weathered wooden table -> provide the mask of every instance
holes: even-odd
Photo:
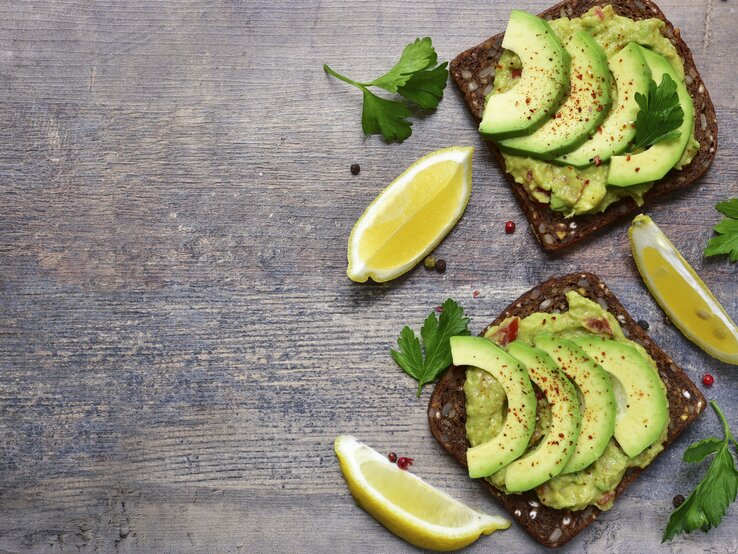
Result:
[[[434,442],[425,423],[429,388],[416,400],[414,383],[395,366],[387,352],[404,323],[418,325],[432,306],[451,296],[466,306],[476,332],[513,298],[545,277],[583,269],[599,273],[636,317],[649,320],[653,337],[696,379],[709,370],[717,381],[707,395],[718,399],[738,429],[736,369],[707,357],[671,327],[646,291],[630,259],[623,223],[561,256],[545,255],[527,230],[519,210],[451,84],[438,112],[416,122],[412,138],[399,146],[361,137],[359,92],[323,74],[322,63],[367,79],[390,67],[407,41],[430,34],[443,60],[503,29],[511,7],[540,11],[547,2],[414,2],[68,1],[31,2],[10,0],[0,3],[0,552],[34,551],[301,552],[412,552],[352,502],[331,449],[336,434],[350,432],[382,452],[393,450],[415,457],[414,472],[481,510],[502,511]],[[389,285],[355,285],[345,277],[347,236],[365,205],[411,161],[433,149],[456,144],[475,145],[474,192],[464,218],[436,252],[449,262],[444,276],[417,269]],[[701,251],[719,217],[713,204],[738,192],[736,153],[738,129],[736,2],[662,0],[663,10],[681,29],[712,92],[720,124],[720,146],[715,162],[699,187],[648,210],[730,311],[738,319],[738,268],[723,259],[702,260]],[[571,544],[571,550],[595,552],[738,551],[735,506],[720,529],[659,545],[674,494],[689,492],[705,469],[682,465],[680,455],[690,441],[720,430],[715,416],[708,412],[594,525]],[[518,527],[477,542],[470,551],[532,552],[537,547]],[[513,236],[502,231],[508,218],[520,224]],[[351,163],[362,164],[359,176],[349,174]]]

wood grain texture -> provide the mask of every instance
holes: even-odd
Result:
[[[653,339],[696,379],[709,370],[717,379],[710,393],[738,424],[735,370],[706,356],[669,326],[637,276],[625,239],[625,224],[616,225],[594,240],[556,256],[543,253],[527,230],[513,198],[452,87],[437,112],[415,121],[413,137],[399,146],[361,136],[359,93],[322,73],[322,63],[368,78],[388,68],[409,39],[430,34],[443,60],[503,29],[511,6],[540,12],[546,2],[324,1],[7,1],[0,4],[0,552],[300,552],[413,551],[355,506],[341,478],[331,447],[336,434],[350,432],[377,449],[414,455],[416,474],[478,508],[499,514],[500,508],[436,445],[425,422],[428,390],[417,400],[413,383],[392,363],[387,351],[404,323],[420,323],[430,307],[452,296],[466,307],[477,332],[517,295],[548,276],[582,270],[600,273],[633,316],[649,320]],[[475,145],[474,191],[464,218],[436,251],[449,262],[444,276],[418,269],[388,285],[354,285],[345,278],[346,237],[365,205],[412,160],[434,149],[454,144]],[[659,4],[689,43],[716,105],[722,145],[701,185],[649,211],[734,316],[738,318],[738,268],[724,259],[702,260],[701,251],[718,217],[715,201],[738,194],[735,2],[664,0]],[[681,465],[680,454],[690,441],[720,429],[713,415],[707,413],[594,525],[569,545],[576,552],[737,551],[735,508],[720,529],[658,546],[673,495],[691,490],[703,469]],[[536,545],[515,528],[477,542],[469,551],[533,552]],[[513,236],[502,232],[507,218],[521,224]],[[361,163],[361,175],[350,176],[350,163]]]

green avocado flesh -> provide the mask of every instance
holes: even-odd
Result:
[[[568,97],[556,113],[542,126],[531,134],[501,141],[499,145],[505,151],[547,159],[554,158],[560,154],[571,150],[586,140],[591,132],[599,125],[609,111],[611,102],[610,91],[611,85],[607,59],[603,49],[584,31],[576,33],[565,47],[571,58],[570,75],[570,88]]]
[[[486,331],[485,337],[491,342],[510,335],[504,331],[517,319],[517,339],[507,346],[509,355],[518,354],[531,379],[540,392],[535,415],[535,429],[523,453],[486,478],[494,486],[506,492],[524,491],[530,483],[542,504],[558,509],[582,510],[591,504],[605,511],[611,507],[615,489],[629,467],[646,467],[662,449],[668,428],[668,401],[654,361],[641,345],[626,338],[616,318],[599,304],[572,290],[566,294],[568,310],[558,314],[538,312],[523,318],[509,318]],[[546,441],[563,431],[565,417],[554,414],[566,393],[559,399],[538,384],[544,380],[523,352],[523,346],[533,347],[537,341],[567,341],[580,352],[581,345],[599,338],[611,344],[614,353],[620,344],[646,366],[626,363],[628,373],[637,375],[631,378],[622,375],[627,369],[600,370],[612,384],[605,384],[600,377],[597,385],[586,384],[585,388],[606,390],[609,386],[615,400],[605,392],[604,411],[613,415],[608,440],[598,441],[593,437],[603,451],[590,464],[576,471],[557,473],[559,459],[553,460],[550,472],[553,476],[537,484],[541,474],[516,481],[514,464],[535,458],[538,452],[557,445],[547,445]],[[499,435],[507,419],[507,399],[505,389],[491,373],[470,366],[467,370],[464,390],[466,397],[466,432],[471,445],[475,448],[489,443]],[[636,431],[635,447],[624,438],[625,448],[617,437],[619,423],[627,416],[634,420],[638,415],[628,416],[632,409],[634,414],[647,415],[650,420],[648,433]],[[656,399],[640,409],[627,400],[629,390],[639,390]],[[573,379],[566,379],[576,391],[580,405],[581,429],[585,426],[587,404],[585,394]],[[589,357],[595,365],[609,365],[610,353],[604,358],[593,352]],[[574,443],[578,445],[583,436],[582,430]],[[608,435],[607,426],[603,426],[603,434]],[[568,419],[570,427],[576,418]],[[548,359],[558,363],[555,356]],[[641,444],[646,446],[638,453]],[[585,372],[578,366],[576,371]]]
[[[528,375],[524,366],[492,342],[480,337],[452,337],[450,341],[452,356],[454,365],[476,367],[488,373],[502,385],[507,399],[507,412],[502,428],[498,434],[490,440],[467,450],[467,462],[469,474],[473,478],[489,476],[519,457],[524,453],[535,427],[536,398]]]
[[[545,352],[517,341],[508,345],[508,353],[525,365],[532,381],[545,396],[550,407],[551,420],[547,431],[537,446],[501,470],[504,474],[505,487],[510,492],[520,492],[530,490],[536,487],[562,472],[575,450],[580,431],[581,419],[579,403],[576,389]]]
[[[620,147],[612,149],[594,165],[594,157],[588,155],[584,167],[548,160],[546,154],[514,152],[500,144],[506,170],[521,187],[536,201],[549,204],[552,210],[560,212],[566,217],[602,212],[613,203],[625,197],[631,197],[637,205],[643,204],[643,198],[657,178],[646,181],[640,176],[638,184],[625,185],[627,181],[616,173],[609,177],[612,158],[607,162],[608,155],[617,155],[622,144],[618,141]],[[560,18],[547,22],[562,43],[569,45],[576,33],[585,32],[611,59],[631,43],[642,46],[644,50],[657,54],[667,61],[677,77],[677,83],[684,83],[684,70],[683,63],[671,41],[663,35],[664,22],[655,18],[635,21],[617,14],[611,6],[596,7],[577,18]],[[493,96],[516,89],[516,83],[525,76],[525,69],[519,57],[513,51],[505,51],[499,61],[494,76],[493,89],[486,101],[491,103]],[[690,127],[686,146],[678,159],[672,166],[679,169],[689,164],[699,151],[700,146],[694,137],[694,130]],[[611,92],[613,108],[606,115],[615,111],[619,105],[617,88],[613,82]],[[643,172],[646,165],[642,164],[637,174]],[[610,134],[614,141],[622,135]],[[662,151],[663,147],[654,152],[654,156]],[[573,146],[583,148],[575,141]],[[566,153],[557,152],[557,158]],[[659,144],[643,152],[647,153]],[[693,117],[684,119],[693,121]],[[608,179],[615,182],[608,184]]]
[[[582,396],[582,419],[580,435],[575,447],[575,451],[561,473],[570,473],[583,469],[600,457],[614,433],[616,414],[616,400],[610,379],[601,366],[570,341],[548,335],[541,334],[535,337],[534,344],[548,354],[566,376],[574,382]]]
[[[636,134],[635,123],[639,108],[635,98],[636,93],[647,95],[651,73],[641,53],[641,47],[632,42],[608,59],[608,64],[612,72],[617,88],[617,98],[605,120],[597,129],[591,138],[578,148],[559,157],[556,162],[581,168],[593,164],[597,157],[601,163],[607,161],[614,155],[624,151]]]
[[[518,80],[515,87],[505,93],[487,96],[482,119],[479,130],[483,135],[496,140],[524,134],[540,126],[560,105],[569,88],[569,56],[546,21],[523,11],[513,9],[508,23],[502,45],[506,49],[515,52],[521,60],[526,74]]]
[[[611,159],[610,170],[608,176],[608,184],[620,187],[625,187],[641,183],[659,180],[678,164],[692,136],[694,123],[694,106],[685,84],[680,79],[675,70],[663,56],[639,46],[642,55],[649,67],[653,80],[657,83],[661,83],[664,75],[668,75],[676,82],[679,103],[684,113],[684,118],[682,124],[678,129],[680,133],[678,137],[657,143],[646,150],[638,153],[616,156]]]
[[[669,418],[668,403],[662,381],[657,373],[636,350],[625,344],[595,336],[576,339],[573,342],[599,364],[612,377],[618,388],[623,390],[622,399],[618,400],[618,412],[615,425],[614,436],[625,453],[630,457],[634,457],[658,440]]]

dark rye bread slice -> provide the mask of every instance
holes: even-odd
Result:
[[[589,298],[595,300],[616,317],[626,335],[643,346],[655,361],[667,391],[670,419],[666,447],[676,439],[706,406],[705,398],[697,387],[666,353],[662,351],[633,319],[601,280],[591,273],[575,273],[546,281],[525,293],[506,308],[487,328],[498,324],[510,316],[524,317],[535,312],[567,311],[568,307],[564,293],[572,289]],[[498,499],[525,530],[538,542],[549,547],[557,547],[566,544],[599,516],[601,510],[592,506],[580,511],[558,510],[540,504],[534,492],[519,494],[505,494],[482,479],[478,480]],[[451,366],[436,384],[429,403],[428,420],[432,433],[439,442],[462,466],[466,467],[466,451],[469,447],[465,429],[466,417],[466,399],[463,387],[465,380],[465,368]],[[614,492],[618,497],[644,469],[629,468]]]
[[[707,169],[715,156],[718,132],[715,110],[707,90],[697,70],[690,50],[682,39],[678,28],[674,27],[655,4],[648,0],[570,0],[559,3],[538,15],[549,20],[564,17],[578,17],[595,6],[612,5],[617,14],[636,20],[656,18],[665,21],[664,36],[674,44],[684,63],[687,87],[695,105],[695,136],[700,144],[700,150],[690,164],[680,170],[672,170],[645,195],[644,206],[655,199],[692,186]],[[568,247],[617,220],[640,209],[631,198],[621,199],[599,214],[577,216],[567,219],[561,214],[550,209],[548,205],[534,200],[521,185],[517,184],[509,173],[504,173],[537,239],[545,250],[556,250]],[[504,34],[499,34],[462,53],[451,62],[449,70],[452,78],[461,93],[470,112],[477,120],[481,119],[486,94],[491,90],[495,68],[503,51],[501,45]],[[492,142],[487,142],[501,169],[505,172],[505,162],[498,147]]]

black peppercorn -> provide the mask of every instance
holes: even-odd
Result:
[[[360,173],[360,169],[361,169],[359,164],[352,164],[350,167],[350,171],[352,175],[357,175]]]
[[[436,262],[435,267],[436,271],[440,273],[444,273],[446,269],[446,261],[443,259],[437,259]]]
[[[647,321],[640,319],[642,320],[638,320],[637,323],[639,326],[645,330],[648,330],[649,328],[649,324]]]
[[[674,495],[673,502],[674,507],[678,507],[685,502],[685,497],[679,494],[675,496]]]

